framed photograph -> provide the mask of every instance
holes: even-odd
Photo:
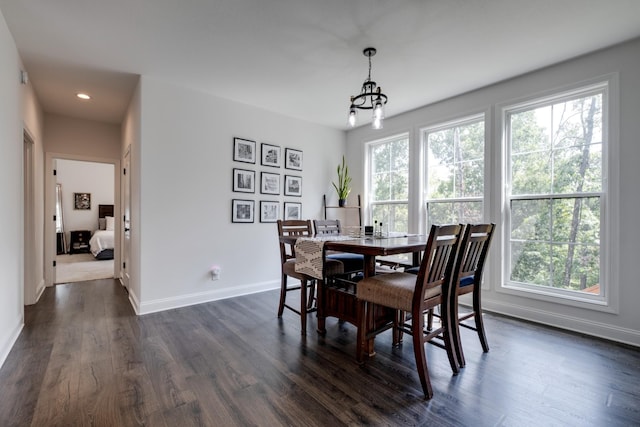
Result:
[[[285,154],[285,168],[289,169],[298,170],[302,170],[303,160],[303,151],[287,148],[286,147]]]
[[[256,143],[257,142],[240,138],[234,138],[234,149],[233,160],[236,161],[250,163],[254,163],[255,165],[256,159]]]
[[[233,192],[255,193],[255,171],[249,170],[233,168]]]
[[[74,209],[77,210],[90,210],[91,208],[91,194],[89,193],[74,193]]]
[[[301,207],[301,203],[293,202],[284,202],[284,215],[283,220],[301,220],[302,218]]]
[[[260,192],[263,194],[269,194],[280,195],[280,175],[275,173],[261,172],[261,185]]]
[[[260,222],[265,223],[273,223],[278,221],[279,215],[279,202],[275,201],[260,201]]]
[[[248,200],[232,199],[232,223],[254,223],[254,210],[255,202],[252,200]]]
[[[302,177],[297,176],[285,175],[284,194],[286,196],[295,196],[302,197],[302,192],[301,188],[302,186]]]
[[[266,166],[277,167],[279,168],[281,165],[281,148],[278,146],[262,143],[261,148],[261,164]]]

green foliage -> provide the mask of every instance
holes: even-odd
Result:
[[[332,183],[337,192],[338,198],[341,200],[346,200],[351,190],[351,183],[352,179],[349,174],[348,167],[346,164],[345,158],[343,155],[341,164],[337,166],[338,183]]]

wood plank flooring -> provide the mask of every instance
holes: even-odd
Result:
[[[452,376],[444,350],[428,345],[427,354],[435,397],[430,401],[424,401],[414,362],[411,342],[393,349],[389,332],[376,339],[377,355],[362,368],[355,363],[355,327],[329,319],[327,337],[317,337],[315,315],[309,315],[308,337],[301,337],[299,317],[286,309],[283,319],[276,318],[278,292],[269,292],[136,317],[121,286],[112,279],[48,287],[37,305],[26,307],[26,326],[0,372],[0,426],[359,426],[625,426],[640,425],[640,350],[495,315],[486,315],[486,325],[491,352],[483,354],[474,332],[462,329],[467,365],[458,376]]]

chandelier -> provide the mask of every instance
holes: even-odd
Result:
[[[374,47],[369,47],[363,50],[364,56],[368,57],[369,65],[368,78],[364,81],[359,95],[349,97],[351,103],[349,111],[348,122],[351,127],[355,127],[357,119],[357,110],[373,110],[372,121],[372,127],[375,129],[383,129],[384,106],[387,102],[387,96],[381,92],[381,87],[377,87],[376,82],[371,80],[371,57],[375,55],[377,51]]]

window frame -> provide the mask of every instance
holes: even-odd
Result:
[[[614,73],[605,76],[577,83],[520,99],[496,105],[496,129],[502,129],[501,148],[502,177],[494,185],[502,185],[500,192],[502,201],[500,205],[503,231],[501,276],[500,285],[495,288],[497,292],[598,311],[617,313],[619,308],[617,276],[619,256],[617,246],[613,244],[619,235],[618,224],[610,219],[618,217],[619,193],[619,155],[618,138],[619,108],[618,74]],[[602,93],[602,187],[600,192],[585,192],[577,194],[580,198],[600,197],[600,277],[601,295],[595,295],[569,290],[510,281],[511,261],[510,241],[511,237],[511,200],[561,199],[573,199],[576,193],[564,193],[560,195],[552,193],[512,196],[510,192],[511,186],[510,166],[511,153],[509,119],[511,114],[530,110],[581,97],[586,97],[595,93]]]
[[[365,169],[365,216],[365,224],[372,225],[374,220],[372,217],[374,207],[379,206],[406,205],[408,217],[407,222],[408,232],[410,232],[411,226],[411,195],[412,179],[411,150],[412,140],[409,132],[403,132],[372,141],[365,142],[365,152],[366,156]],[[397,199],[381,201],[374,201],[372,195],[373,188],[372,177],[372,169],[373,148],[377,146],[397,141],[405,138],[408,142],[407,151],[408,149],[407,178],[407,199]]]
[[[488,114],[484,111],[478,113],[466,114],[457,118],[440,122],[430,125],[420,127],[419,131],[420,143],[422,158],[421,163],[422,167],[422,171],[420,183],[421,195],[421,210],[420,225],[421,229],[428,230],[429,228],[428,220],[429,216],[429,211],[428,207],[429,203],[441,203],[482,202],[482,220],[485,221],[488,216],[488,211],[487,207],[489,198],[489,190],[490,186],[488,165],[489,163],[489,151],[487,118]],[[453,127],[467,125],[481,121],[484,125],[484,135],[483,158],[484,165],[483,178],[483,192],[482,196],[470,196],[450,198],[433,199],[429,199],[428,194],[428,172],[429,168],[428,159],[428,134],[452,128]]]

